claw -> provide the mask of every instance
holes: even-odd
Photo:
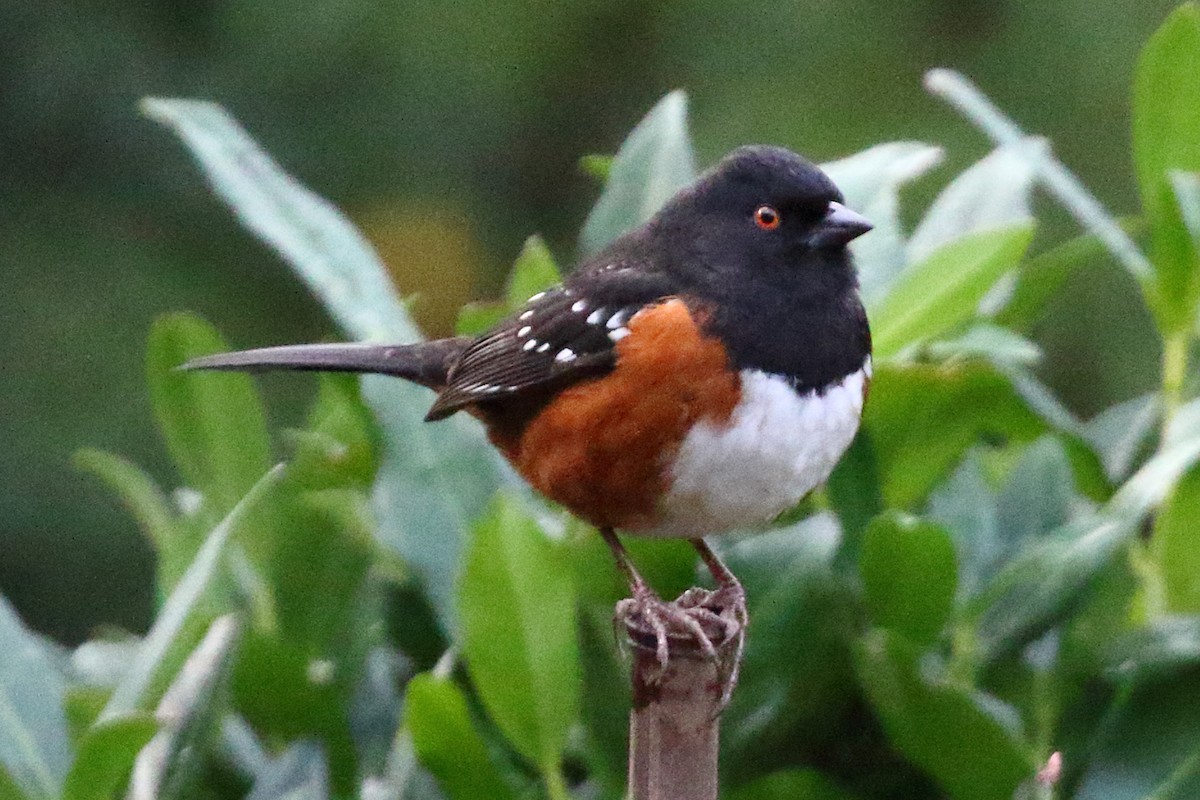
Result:
[[[691,588],[673,602],[663,601],[639,575],[611,529],[602,528],[601,533],[613,552],[619,566],[629,579],[632,596],[617,603],[614,616],[614,628],[619,625],[625,629],[618,639],[649,648],[651,637],[658,667],[657,673],[646,677],[650,683],[659,683],[666,674],[670,662],[672,638],[677,645],[687,643],[715,665],[721,694],[714,712],[714,718],[727,707],[738,682],[748,620],[744,589],[736,578],[702,540],[691,540],[717,582],[718,589]]]

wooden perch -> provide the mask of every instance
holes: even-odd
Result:
[[[632,652],[632,705],[630,721],[629,792],[630,800],[718,800],[718,746],[719,720],[727,682],[736,680],[737,626],[733,610],[720,592],[693,588],[672,603],[683,611],[702,609],[710,613],[696,616],[718,651],[718,662],[705,655],[692,636],[671,632],[668,661],[664,667],[657,658],[655,630],[636,613],[623,619]]]

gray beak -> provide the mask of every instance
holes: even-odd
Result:
[[[845,245],[854,239],[871,230],[874,226],[864,217],[837,202],[831,202],[826,214],[818,224],[808,240],[813,248],[826,248]]]

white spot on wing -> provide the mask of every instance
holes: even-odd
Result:
[[[556,354],[555,361],[564,363],[575,360],[577,356],[575,352],[569,348],[564,348]]]
[[[530,339],[526,341],[522,349],[523,351],[527,352],[533,349],[539,345],[536,339]]]
[[[536,348],[536,351],[540,353],[544,353],[548,351],[550,347],[550,342],[545,342]]]
[[[588,304],[586,300],[577,300],[571,307],[571,311],[575,313],[581,313],[586,309]]]
[[[626,310],[619,310],[608,319],[606,326],[610,330],[622,327],[625,323],[629,315]]]
[[[628,328],[622,327],[611,331],[608,333],[608,337],[612,342],[617,342],[629,335],[630,332]]]
[[[527,310],[520,314],[518,319],[522,321],[526,321],[532,317],[534,313],[533,310]]]
[[[600,324],[606,313],[606,309],[602,307],[596,309],[585,319],[588,324],[596,325]]]
[[[523,338],[529,334],[532,330],[531,326],[525,326],[518,330],[517,335],[519,338]]]

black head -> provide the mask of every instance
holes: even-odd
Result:
[[[693,184],[670,201],[651,226],[657,235],[669,237],[673,250],[684,250],[693,268],[699,261],[712,269],[735,263],[760,274],[783,270],[792,270],[821,262],[838,261],[847,243],[872,228],[867,220],[843,206],[843,194],[816,165],[782,147],[748,146],[735,150]]]
[[[786,149],[763,146],[739,147],[672,200],[633,238],[677,283],[681,292],[709,306],[708,328],[722,337],[736,365],[792,376],[800,387],[816,388],[859,369],[870,347],[866,318],[857,291],[857,281],[846,244],[871,229],[870,222],[842,205],[843,194],[817,166]]]

